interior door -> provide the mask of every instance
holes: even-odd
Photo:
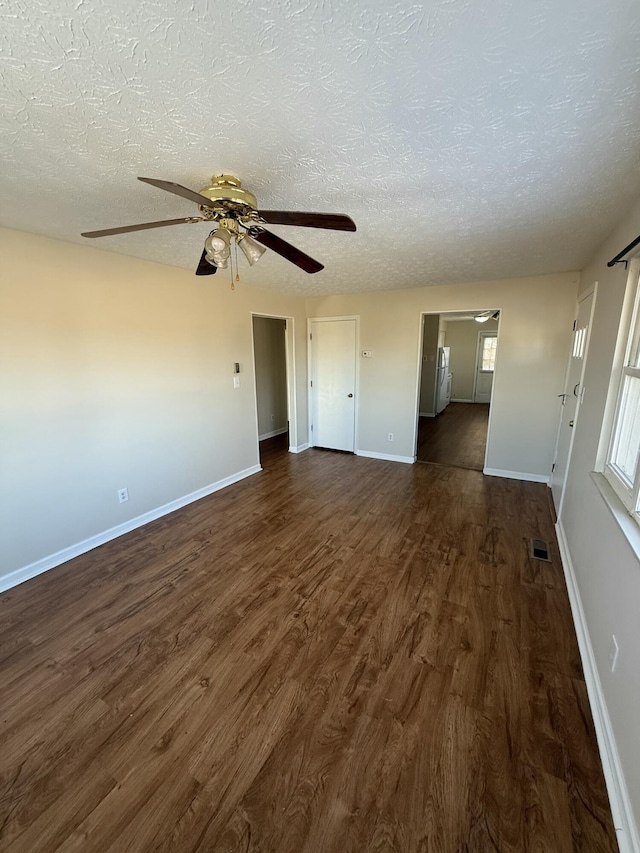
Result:
[[[551,475],[551,489],[557,515],[560,515],[565,482],[572,448],[574,432],[584,394],[583,380],[588,349],[590,328],[596,292],[592,291],[579,302],[577,316],[574,326],[572,351],[570,356],[564,393],[560,395],[562,403],[556,446],[555,458]]]
[[[481,332],[478,336],[478,343],[474,398],[474,402],[479,403],[491,403],[492,388],[497,347],[497,332],[492,331],[490,332]]]
[[[356,319],[314,320],[310,322],[311,384],[311,445],[320,447],[353,452],[355,445],[355,411],[356,357]]]

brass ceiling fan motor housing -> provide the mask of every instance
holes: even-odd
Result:
[[[224,214],[232,211],[241,216],[249,216],[256,210],[257,202],[256,197],[247,190],[242,188],[240,180],[231,175],[212,176],[211,185],[200,190],[199,194],[211,200],[213,206],[209,209],[205,206],[200,206],[201,212],[206,216],[207,212],[212,209],[218,214]]]

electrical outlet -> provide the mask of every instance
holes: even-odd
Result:
[[[275,421],[275,414],[271,414],[271,421]]]
[[[619,647],[615,635],[611,635],[611,642],[609,652],[609,663],[611,672],[615,672],[618,663]]]
[[[394,442],[394,434],[390,432],[389,434],[388,432],[388,441],[392,442],[393,440]]]
[[[117,495],[118,497],[119,503],[123,503],[129,500],[128,489],[126,488],[122,488],[117,491]]]

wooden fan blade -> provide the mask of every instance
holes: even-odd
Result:
[[[123,233],[144,230],[173,225],[203,221],[203,217],[186,217],[183,218],[145,223],[87,232],[83,232],[81,236],[89,238],[94,238],[108,236]]]
[[[308,273],[314,273],[324,269],[323,265],[292,245],[271,232],[260,227],[250,228],[249,235],[255,239],[263,245],[279,254]]]
[[[267,223],[329,229],[356,232],[356,225],[348,215],[338,214],[314,213],[291,211],[282,211],[260,210],[259,214]]]
[[[200,194],[174,182],[167,181],[142,177],[138,177],[139,180],[192,201],[199,205],[212,206],[211,200]]]
[[[203,252],[196,270],[194,275],[211,275],[217,273],[217,268],[215,265],[211,265],[206,259],[206,250]]]

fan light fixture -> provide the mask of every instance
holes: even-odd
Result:
[[[500,311],[493,311],[489,310],[491,311],[486,311],[474,317],[475,321],[479,323],[484,323],[491,319],[497,320],[499,316]]]
[[[253,266],[257,260],[259,260],[266,251],[266,248],[262,246],[256,241],[246,234],[239,234],[236,238],[237,243],[242,251],[250,266]]]
[[[268,248],[307,273],[316,273],[324,268],[322,264],[264,227],[264,223],[355,232],[356,224],[346,214],[258,209],[256,196],[242,187],[240,179],[228,174],[213,176],[209,185],[196,192],[175,182],[143,177],[138,178],[144,183],[197,203],[200,215],[83,232],[82,236],[87,238],[108,237],[119,234],[187,223],[214,222],[216,230],[209,233],[195,275],[212,275],[219,268],[232,268],[232,279],[237,254],[231,255],[231,244],[234,239],[241,248],[249,264],[253,265]]]
[[[226,268],[228,264],[228,259],[230,255],[230,248],[231,234],[225,227],[219,227],[216,231],[212,231],[205,241],[206,260],[213,266],[221,268]]]

